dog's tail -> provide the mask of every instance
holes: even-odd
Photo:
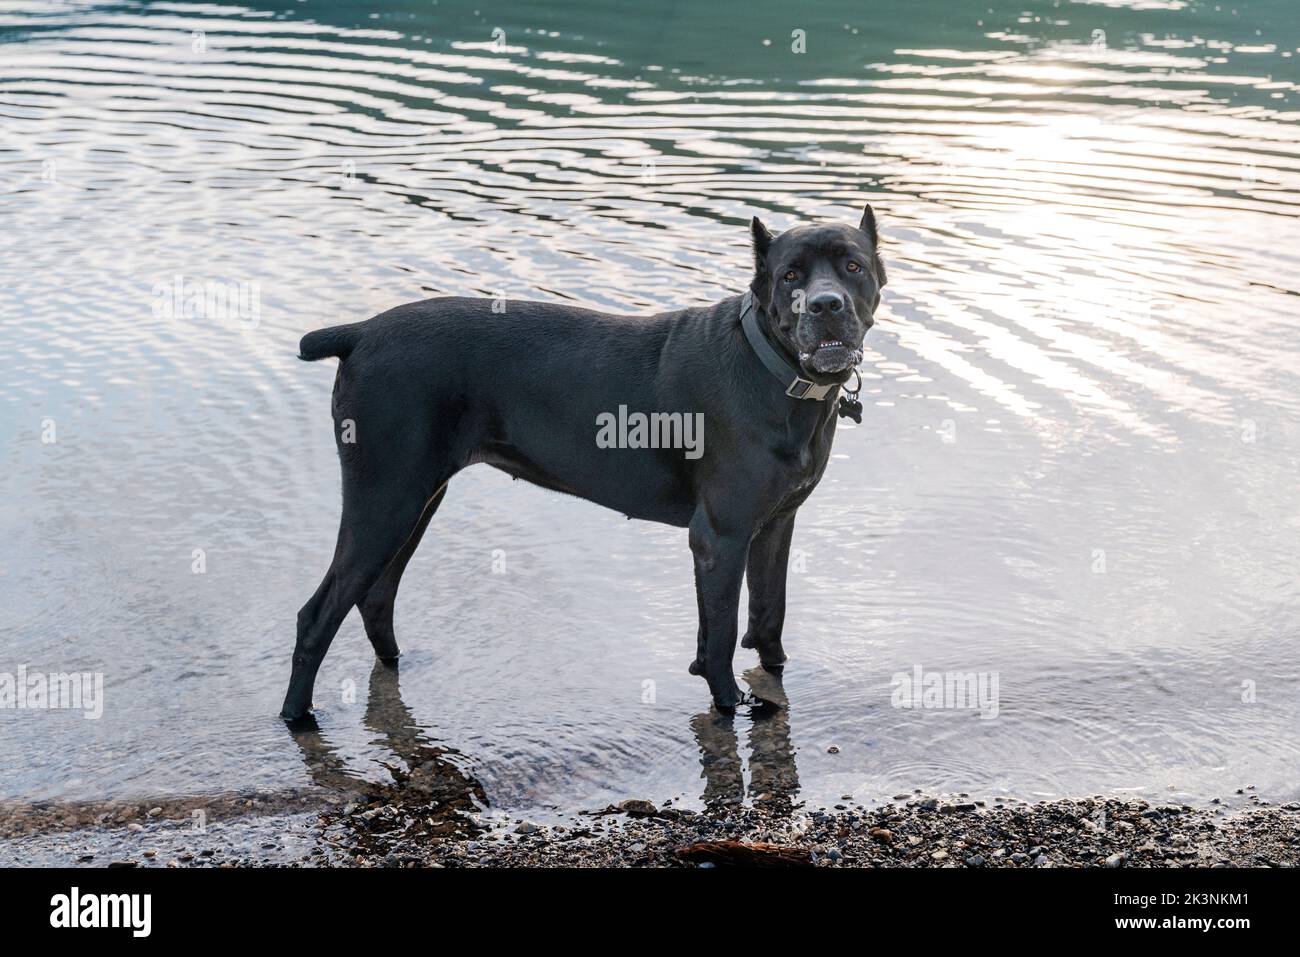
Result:
[[[355,323],[316,330],[307,334],[301,339],[299,349],[299,359],[306,361],[315,361],[329,357],[337,357],[342,360],[347,358],[361,337],[363,323]]]

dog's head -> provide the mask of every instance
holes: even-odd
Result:
[[[845,381],[861,359],[864,336],[871,326],[887,276],[879,252],[874,212],[868,204],[858,227],[836,224],[796,226],[774,237],[756,216],[751,223],[756,273],[750,286],[756,303],[764,309],[771,332],[795,354],[804,373],[823,381]]]

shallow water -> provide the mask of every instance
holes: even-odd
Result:
[[[80,800],[298,787],[331,772],[378,779],[415,735],[504,809],[567,810],[632,797],[699,802],[780,793],[817,803],[887,797],[913,788],[1023,797],[1115,793],[1206,799],[1249,785],[1278,800],[1300,795],[1300,503],[1296,502],[1300,353],[1296,319],[1300,28],[1288,0],[863,4],[827,1],[793,14],[786,3],[628,5],[619,15],[583,1],[503,9],[445,0],[435,5],[298,3],[290,10],[221,4],[9,3],[0,15],[0,438],[0,670],[103,672],[105,714],[0,709],[0,798]],[[741,650],[736,669],[787,708],[719,717],[686,667],[695,646],[695,604],[685,535],[526,486],[480,465],[460,475],[406,575],[398,606],[401,705],[371,718],[372,656],[356,615],[346,622],[317,681],[320,738],[295,743],[277,718],[298,610],[329,564],[340,492],[328,409],[333,370],[294,359],[300,334],[432,294],[509,295],[641,313],[719,299],[748,282],[747,221],[855,220],[868,199],[881,217],[890,281],[866,357],[863,425],[841,425],[830,469],[796,526],[783,690]],[[997,675],[996,718],[968,708],[894,708],[893,677],[916,669]],[[162,301],[179,276],[257,293],[257,309],[171,314]],[[806,53],[791,52],[793,29],[806,30]]]

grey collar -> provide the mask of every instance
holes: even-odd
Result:
[[[758,312],[754,305],[752,291],[746,291],[741,303],[741,322],[745,336],[754,352],[763,364],[785,386],[785,394],[797,399],[818,400],[833,399],[839,388],[838,384],[819,384],[801,376],[798,367],[794,366],[773,347],[760,328],[757,316]]]

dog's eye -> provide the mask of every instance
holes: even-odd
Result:
[[[846,267],[848,272],[855,273],[860,272],[862,267],[855,261],[849,261]]]
[[[783,277],[786,282],[793,282],[797,280],[798,274],[795,270],[791,269]]]

